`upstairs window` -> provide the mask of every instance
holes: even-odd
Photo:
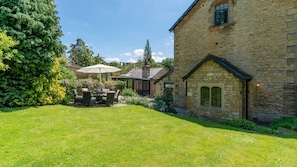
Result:
[[[222,4],[221,4],[217,6],[216,5],[215,14],[215,25],[221,25],[227,23],[228,23],[228,4],[226,3]]]

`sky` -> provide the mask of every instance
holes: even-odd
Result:
[[[121,62],[135,62],[142,57],[147,40],[149,40],[152,52],[152,57],[156,62],[160,62],[166,58],[173,58],[173,53],[174,33],[168,31],[171,27],[195,0],[84,0],[55,0],[57,7],[56,9],[60,18],[60,25],[64,35],[60,38],[63,44],[67,46],[69,51],[71,44],[75,44],[78,38],[82,39],[94,53],[94,56],[98,54],[103,57],[105,61],[110,62],[114,61]]]

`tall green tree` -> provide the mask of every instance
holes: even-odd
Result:
[[[0,105],[8,106],[23,105],[38,105],[43,104],[43,100],[46,99],[51,88],[53,78],[57,78],[56,77],[52,69],[56,58],[62,53],[65,48],[59,39],[63,35],[59,23],[59,18],[57,15],[56,6],[52,0],[0,0],[0,27],[11,37],[20,43],[15,48],[19,52],[10,60],[7,59],[2,62],[11,68],[0,74]]]
[[[147,64],[154,65],[155,63],[155,62],[152,57],[152,53],[149,41],[148,39],[144,50],[144,55],[143,60],[144,58],[144,63],[149,63]]]
[[[17,52],[17,50],[12,48],[17,44],[11,37],[7,36],[5,32],[2,32],[1,28],[0,31],[0,72],[2,71],[6,71],[9,67],[6,63],[5,65],[3,61],[7,60],[11,60]]]
[[[70,48],[72,48],[67,52],[70,53],[69,60],[71,64],[73,64],[81,66],[88,66],[93,65],[95,61],[93,55],[94,52],[87,46],[83,40],[79,38],[80,39],[77,39],[75,44],[71,44]],[[99,59],[100,58],[96,58],[97,62]]]

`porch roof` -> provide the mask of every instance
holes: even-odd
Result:
[[[241,80],[251,80],[252,77],[250,75],[243,71],[238,68],[231,63],[226,60],[227,59],[217,57],[210,54],[209,54],[198,64],[188,73],[183,77],[183,81],[184,80],[188,79],[191,75],[205,63],[210,60],[211,60],[218,64],[223,68],[227,70],[229,72],[233,74],[233,75]]]

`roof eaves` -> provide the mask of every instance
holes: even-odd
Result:
[[[212,60],[218,64],[229,72],[233,74],[233,75],[241,80],[250,80],[251,78],[252,77],[248,74],[242,71],[226,60],[221,58],[219,58],[210,54],[197,65],[188,73],[183,77],[183,81],[187,79],[198,69],[206,62],[210,60]]]
[[[183,19],[192,9],[199,1],[200,0],[195,0],[188,8],[182,15],[172,26],[169,30],[169,32],[173,32],[175,28]]]
[[[162,80],[164,78],[168,76],[175,71],[173,70],[171,70],[169,71],[162,76],[154,82],[155,84]]]

